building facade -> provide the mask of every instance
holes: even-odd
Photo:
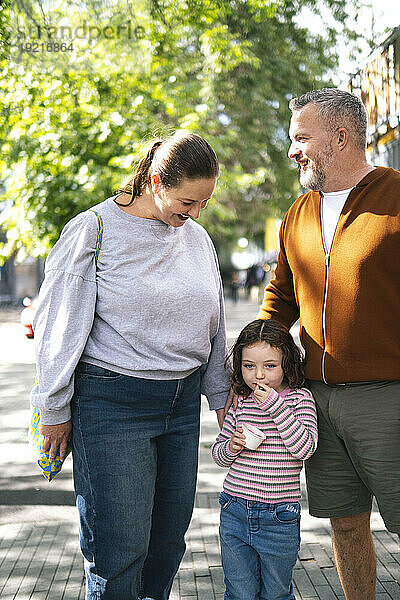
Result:
[[[369,126],[368,133],[367,149],[369,157],[371,163],[377,166],[390,166],[400,171],[400,26],[393,29],[391,33],[382,44],[378,46],[368,58],[364,66],[351,77],[348,86],[349,90],[360,97],[367,109]]]

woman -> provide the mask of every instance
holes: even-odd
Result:
[[[185,549],[184,537],[193,509],[197,468],[200,392],[205,393],[221,424],[230,382],[223,366],[226,348],[222,287],[214,246],[204,229],[194,222],[213,194],[218,174],[218,163],[212,147],[198,135],[185,133],[154,143],[129,184],[95,207],[104,225],[101,247],[96,265],[95,253],[98,230],[96,215],[90,210],[80,214],[68,223],[48,257],[35,324],[35,337],[37,345],[38,383],[32,393],[32,404],[41,410],[41,432],[45,437],[44,449],[50,449],[51,460],[59,449],[63,459],[72,428],[75,494],[80,517],[80,540],[85,562],[86,599],[125,600],[143,598],[166,600]]]

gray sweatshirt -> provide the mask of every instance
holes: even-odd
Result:
[[[122,211],[110,198],[94,207],[102,217],[104,225],[102,243],[96,269],[95,252],[98,229],[97,216],[91,211],[83,212],[69,222],[48,256],[34,324],[36,346],[37,372],[36,384],[31,393],[31,404],[40,409],[42,424],[58,424],[70,419],[70,403],[74,389],[74,372],[79,359],[130,376],[161,380],[182,379],[201,367],[202,379],[202,393],[206,395],[211,409],[224,407],[229,387],[229,375],[224,368],[226,349],[225,321],[221,279],[215,250],[209,236],[201,226],[190,219],[181,227],[175,228],[158,221],[133,216]]]

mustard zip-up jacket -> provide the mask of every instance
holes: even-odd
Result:
[[[310,191],[299,197],[287,212],[280,229],[280,252],[274,278],[267,287],[258,318],[274,318],[290,328],[300,315],[300,338],[306,353],[306,377],[313,380],[335,383],[400,380],[400,173],[392,168],[378,167],[363,178],[350,193],[340,215],[332,244],[330,255],[326,257],[323,243],[319,192]]]

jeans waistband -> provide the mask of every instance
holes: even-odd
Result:
[[[81,359],[78,363],[76,369],[76,373],[90,374],[94,373],[100,375],[104,374],[125,376],[132,379],[141,380],[145,382],[155,382],[156,384],[166,382],[176,382],[190,380],[190,378],[195,379],[200,376],[200,367],[196,368],[189,374],[183,377],[169,378],[163,379],[158,378],[144,377],[140,375],[135,375],[133,371],[131,374],[126,374],[123,369],[116,367],[118,369],[114,371],[114,367],[111,368],[107,366],[86,360]]]
[[[284,505],[292,505],[294,504],[298,506],[299,502],[295,500],[290,501],[273,503],[269,503],[258,500],[251,500],[247,499],[227,493],[227,492],[223,491],[222,494],[228,496],[231,501],[240,503],[247,508],[248,507],[255,508],[259,508],[273,512],[275,511],[276,507]]]

